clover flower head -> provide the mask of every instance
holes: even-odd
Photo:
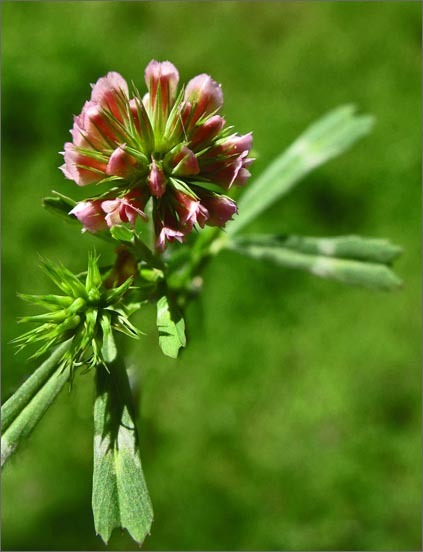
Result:
[[[89,258],[88,269],[85,282],[62,265],[56,265],[48,261],[43,261],[43,267],[48,275],[64,295],[19,295],[23,299],[49,311],[43,314],[21,318],[19,322],[33,322],[39,324],[36,328],[25,333],[13,341],[21,349],[34,342],[41,345],[32,358],[39,357],[67,340],[72,340],[69,348],[61,360],[61,367],[70,369],[71,375],[75,367],[83,365],[88,369],[113,361],[117,353],[113,335],[113,331],[119,331],[133,338],[138,338],[140,333],[127,318],[141,305],[126,302],[126,295],[131,287],[133,277],[129,278],[117,287],[107,289],[103,282],[95,255],[91,254]]]
[[[66,143],[63,151],[65,163],[61,168],[65,176],[81,186],[108,182],[112,186],[105,194],[82,201],[70,212],[82,223],[85,230],[94,232],[127,222],[133,225],[138,217],[147,221],[146,203],[152,201],[151,211],[157,236],[156,247],[162,251],[168,242],[181,241],[194,229],[205,225],[222,226],[237,213],[236,203],[224,194],[233,186],[244,186],[250,176],[249,167],[253,160],[249,155],[252,144],[252,134],[237,135],[219,113],[223,104],[223,93],[220,85],[205,73],[192,78],[178,93],[179,73],[172,63],[152,60],[145,69],[145,80],[148,92],[142,97],[134,85],[131,91],[123,77],[114,71],[99,79],[93,87],[90,100],[84,104],[81,114],[75,117],[72,131],[72,142]]]

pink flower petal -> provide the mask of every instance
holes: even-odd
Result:
[[[181,243],[183,242],[184,236],[183,232],[173,229],[174,228],[163,227],[158,235],[156,242],[156,248],[162,252],[166,246],[166,242],[174,242],[175,240]]]
[[[201,204],[199,200],[192,197],[178,190],[173,190],[172,196],[174,209],[177,212],[181,228],[185,232],[190,232],[195,224],[197,223],[203,228],[208,218],[208,210]]]
[[[128,97],[128,86],[124,78],[118,72],[109,72],[106,76],[99,79],[92,88],[91,101],[98,103],[101,107],[110,111],[118,120],[122,120],[121,97]]]
[[[152,195],[158,198],[162,197],[166,190],[166,178],[161,167],[159,167],[153,158],[152,161],[150,172],[147,178],[147,182]]]
[[[167,115],[169,108],[173,104],[176,94],[177,87],[179,80],[179,74],[175,66],[171,63],[167,61],[163,62],[152,60],[145,69],[145,80],[149,93],[149,100],[150,108],[154,108],[159,90],[160,88],[161,110]]]
[[[134,168],[136,164],[136,160],[129,154],[125,150],[125,144],[120,145],[112,154],[107,165],[106,172],[107,174],[124,178],[128,177],[134,173]]]
[[[223,104],[223,93],[220,85],[207,74],[200,74],[189,81],[185,91],[185,99],[193,104],[194,110],[191,120],[191,124],[195,123],[201,116],[210,114],[221,107]]]
[[[233,200],[225,196],[216,194],[202,190],[199,193],[201,200],[201,204],[207,209],[209,217],[208,216],[207,225],[212,226],[217,226],[221,227],[225,225],[225,223],[232,219],[232,216],[237,213],[237,205]]]
[[[222,151],[227,155],[236,154],[240,154],[246,151],[249,152],[252,146],[252,132],[244,135],[236,135],[229,137],[226,141],[221,144]]]
[[[64,157],[65,163],[61,168],[66,177],[75,181],[80,186],[84,186],[102,180],[106,175],[106,164],[87,155],[80,153],[73,144],[68,142],[65,145]]]
[[[104,217],[104,214],[101,208],[101,200],[97,200],[93,201],[79,202],[69,213],[75,216],[83,225],[85,230],[92,232],[96,232],[107,228],[107,224]]]
[[[200,172],[200,168],[196,157],[192,150],[185,146],[183,146],[178,152],[174,154],[168,162],[172,169],[172,174],[179,176],[190,176],[198,174]]]
[[[189,144],[191,148],[199,148],[199,146],[203,146],[214,139],[224,126],[226,122],[224,118],[218,115],[214,115],[208,119],[200,125],[194,128],[191,135]]]
[[[102,201],[101,206],[102,210],[107,213],[105,219],[108,226],[110,227],[124,223],[129,221],[133,226],[138,215],[147,221],[147,217],[143,210],[145,206],[146,201],[142,194],[137,190],[133,190],[124,196],[113,200],[108,200]]]

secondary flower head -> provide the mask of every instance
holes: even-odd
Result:
[[[240,135],[233,132],[219,113],[224,102],[221,86],[205,73],[197,76],[178,92],[179,73],[172,63],[152,60],[145,70],[145,80],[148,91],[142,98],[135,86],[130,93],[127,82],[118,73],[110,72],[93,86],[91,97],[84,105],[81,114],[73,119],[72,142],[65,143],[63,173],[81,186],[110,182],[110,188],[105,194],[82,201],[70,212],[81,221],[86,230],[93,232],[126,222],[134,225],[138,216],[147,221],[145,210],[147,202],[152,201],[151,211],[157,236],[156,247],[163,250],[168,242],[180,241],[196,227],[223,226],[237,211],[236,203],[224,194],[233,186],[243,186],[251,175],[248,169],[253,160],[249,155],[252,144],[252,134]]]
[[[61,265],[55,265],[45,260],[43,264],[45,271],[64,295],[20,295],[23,299],[40,306],[48,311],[44,314],[25,317],[20,322],[34,322],[40,325],[13,340],[21,349],[34,342],[41,346],[33,356],[38,357],[62,343],[71,339],[70,347],[61,360],[62,367],[72,370],[80,364],[90,368],[113,361],[116,354],[116,347],[114,343],[113,331],[119,331],[133,338],[138,338],[140,333],[130,322],[127,317],[141,305],[127,302],[126,295],[132,284],[132,276],[116,287],[108,289],[104,284],[99,270],[97,257],[90,255],[85,283],[77,276]]]

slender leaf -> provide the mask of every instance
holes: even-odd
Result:
[[[383,239],[367,238],[355,235],[324,238],[308,237],[292,235],[273,235],[260,234],[256,235],[244,235],[236,238],[237,243],[251,245],[279,246],[299,252],[314,255],[320,255],[348,259],[352,259],[387,264],[393,262],[402,252],[401,247],[394,245],[388,240]]]
[[[241,197],[238,204],[240,215],[232,222],[227,224],[227,232],[232,235],[238,232],[267,208],[294,187],[301,179],[315,168],[332,158],[340,154],[351,146],[360,138],[369,132],[373,123],[373,117],[366,115],[357,115],[355,107],[348,105],[337,108],[330,112],[307,129],[286,151],[276,158],[262,174],[249,186]]]
[[[10,413],[6,418],[9,423],[7,429],[3,432],[1,440],[1,462],[2,466],[16,450],[21,442],[30,434],[57,396],[67,381],[69,381],[69,371],[61,368],[54,364],[54,371],[47,380],[42,383],[38,390],[34,393],[32,397],[11,420]],[[37,387],[34,382],[33,391]],[[15,406],[15,415],[17,411],[17,407]],[[28,384],[27,391],[31,388]],[[41,382],[41,377],[37,382]],[[25,394],[20,395],[24,398]],[[48,373],[46,368],[45,373]]]
[[[153,519],[153,510],[142,470],[128,378],[124,365],[118,359],[109,365],[109,372],[102,366],[97,367],[96,376],[96,397],[94,409],[94,463],[92,503],[96,532],[107,543],[114,528],[125,528],[136,542],[141,544],[149,533]]]
[[[100,322],[103,334],[102,348],[101,350],[104,360],[108,363],[113,362],[116,358],[117,354],[117,350],[115,342],[111,325],[110,317],[105,311],[102,315]]]
[[[1,411],[2,427],[3,433],[7,429],[22,411],[35,396],[40,389],[45,384],[56,369],[59,362],[65,353],[69,348],[72,340],[70,339],[59,346],[50,356],[18,389],[2,406]]]
[[[247,243],[229,242],[226,247],[258,260],[267,260],[284,267],[305,270],[319,277],[334,279],[347,284],[361,286],[373,289],[390,290],[398,289],[402,284],[400,279],[386,265],[346,259],[342,259],[302,253],[281,246],[248,244]]]
[[[186,343],[185,330],[185,323],[181,313],[179,311],[173,304],[171,304],[166,296],[162,296],[157,303],[157,325],[159,333],[159,344],[164,354],[173,358],[177,358],[180,347],[185,347]]]

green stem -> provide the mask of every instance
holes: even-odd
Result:
[[[206,228],[201,233],[193,244],[190,254],[186,259],[186,262],[180,267],[173,271],[171,265],[168,283],[169,287],[178,292],[181,290],[190,291],[193,278],[201,274],[211,259],[225,246],[227,239],[226,234],[219,228]]]

